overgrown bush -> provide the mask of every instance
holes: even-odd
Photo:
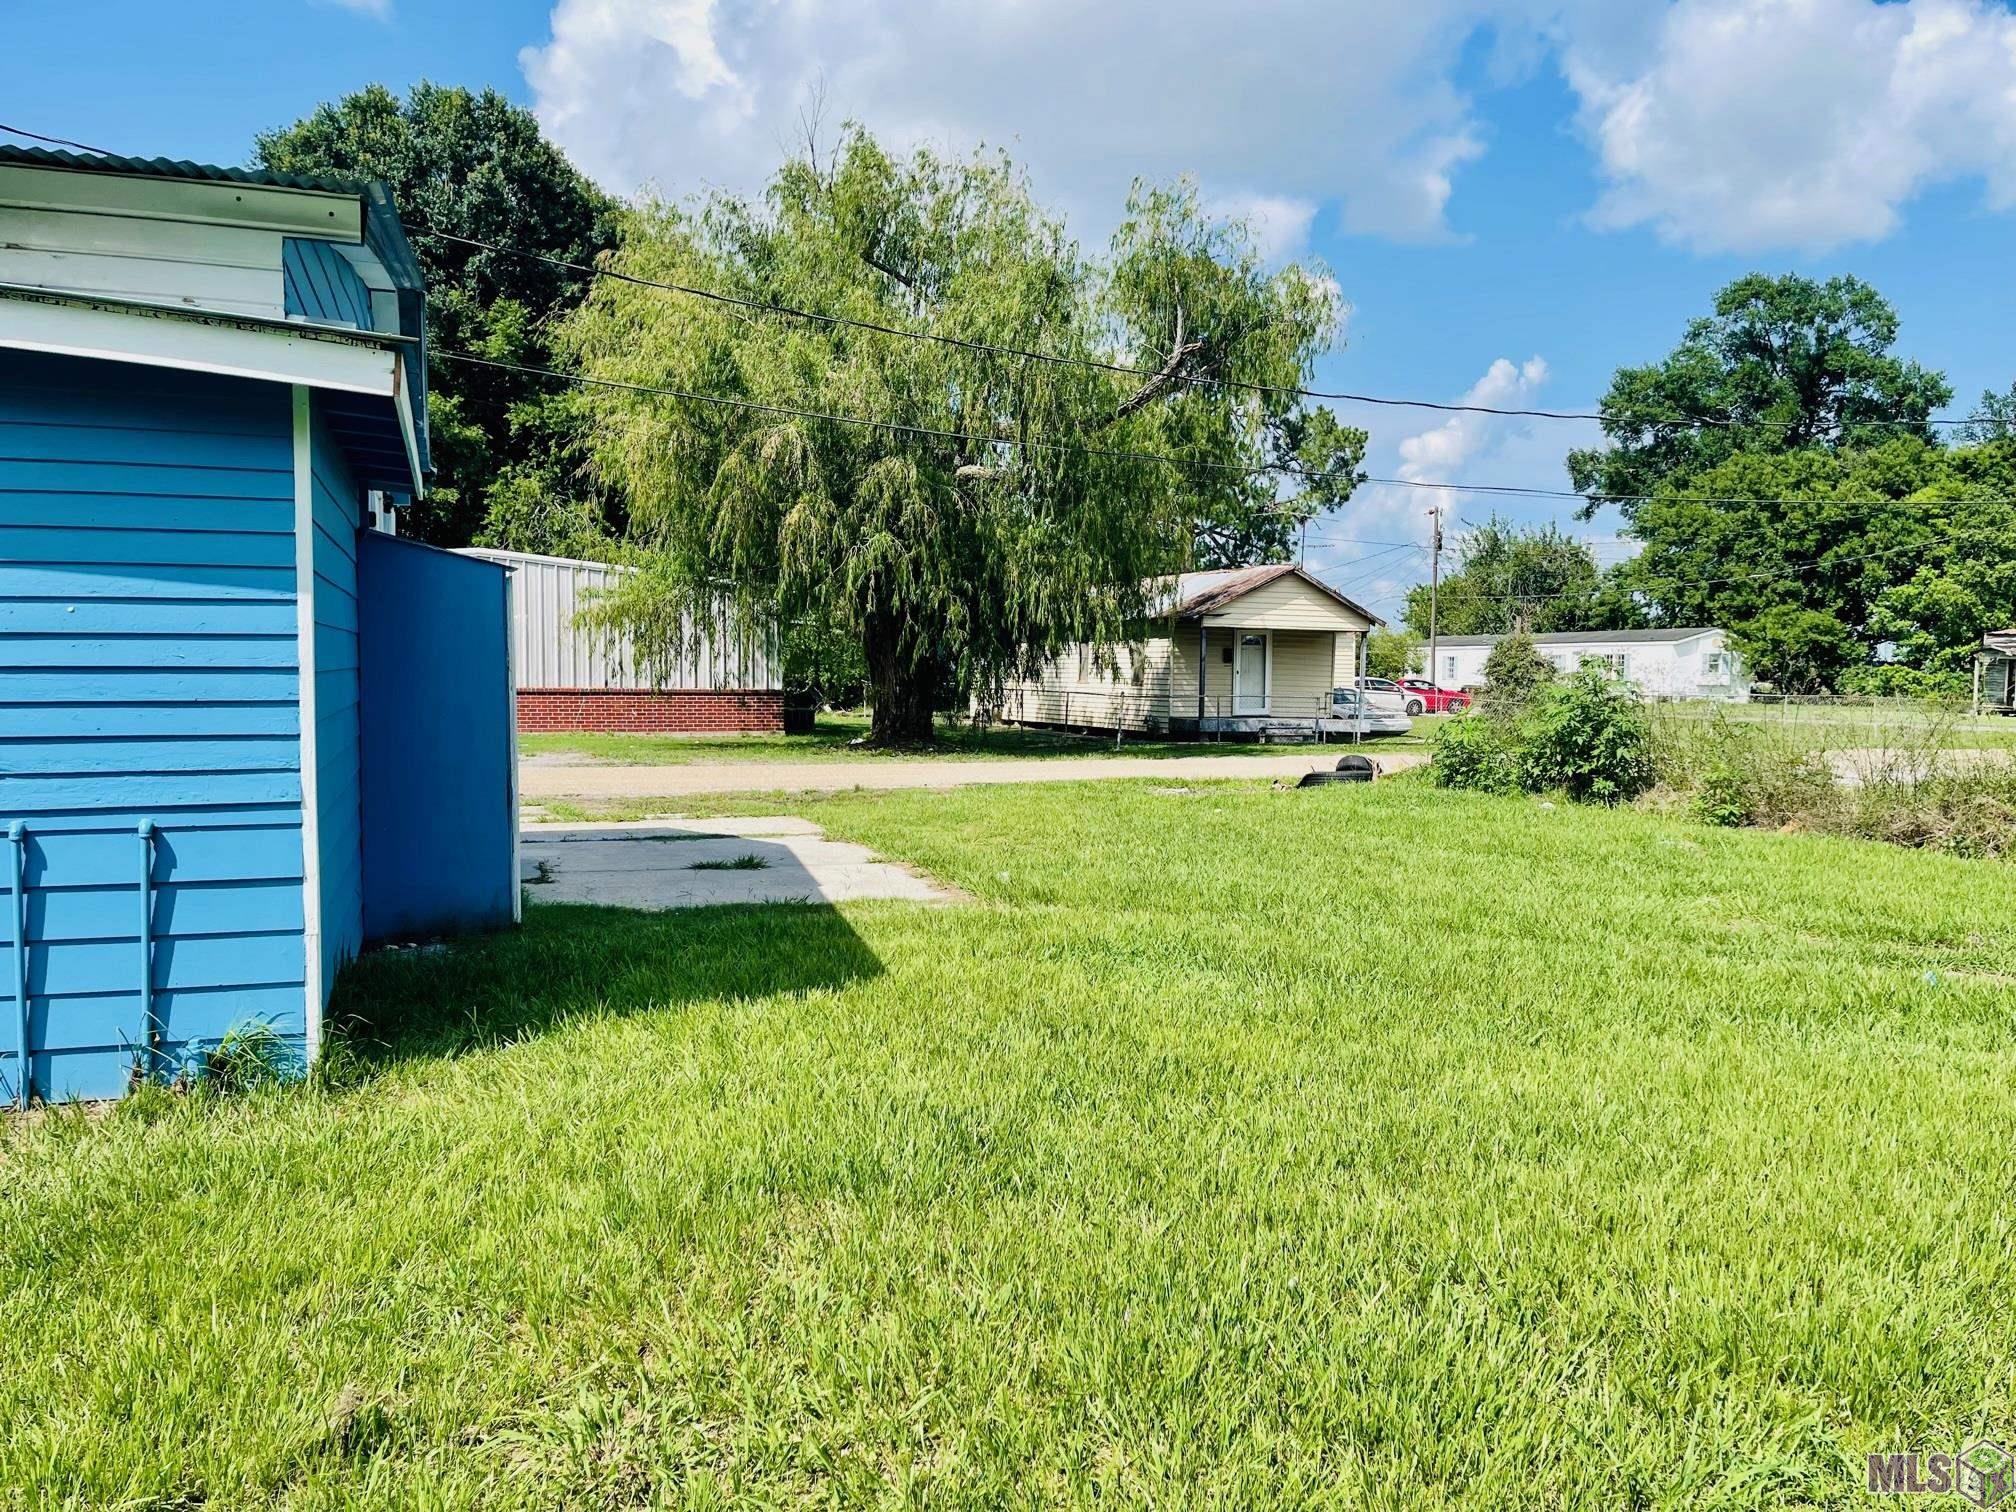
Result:
[[[1779,726],[1731,716],[1718,707],[1705,722],[1692,715],[1671,715],[1651,719],[1653,769],[1657,784],[1686,799],[1689,809],[1704,822],[1727,827],[1754,825],[1776,826],[1810,820],[1837,792],[1832,771],[1818,751],[1787,738]]]
[[[1644,707],[1634,694],[1590,668],[1544,690],[1520,723],[1519,764],[1521,783],[1528,791],[1562,791],[1575,800],[1614,804],[1635,798],[1652,786],[1654,778],[1650,730]]]
[[[1522,630],[1502,637],[1493,647],[1484,664],[1485,685],[1477,701],[1479,712],[1496,719],[1513,719],[1521,715],[1539,690],[1553,680],[1556,669],[1539,651],[1532,635]]]
[[[1653,785],[1652,732],[1643,706],[1634,694],[1592,669],[1555,684],[1533,684],[1516,704],[1509,700],[1509,688],[1484,712],[1450,721],[1437,732],[1433,776],[1439,786],[1500,793],[1560,791],[1577,800],[1616,803],[1632,799]]]
[[[1931,671],[1892,663],[1853,667],[1837,678],[1837,689],[1841,694],[1883,698],[1910,698],[1950,703],[1966,702],[1972,692],[1968,674],[1960,671]]]
[[[1451,719],[1436,732],[1431,775],[1437,786],[1502,794],[1521,792],[1519,765],[1515,748],[1502,721],[1479,715]]]

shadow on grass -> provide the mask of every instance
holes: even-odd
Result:
[[[410,1059],[450,1057],[538,1035],[584,1014],[629,1013],[698,1000],[731,1000],[838,987],[881,974],[882,964],[836,909],[800,904],[713,907],[654,912],[576,904],[528,905],[520,929],[439,946],[369,953],[343,970],[328,1010],[333,1032],[327,1073],[338,1083],[367,1078],[386,1065]]]

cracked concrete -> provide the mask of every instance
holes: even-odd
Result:
[[[707,820],[530,824],[521,831],[521,878],[533,899],[658,909],[756,903],[829,903],[886,898],[922,902],[954,902],[958,894],[901,866],[878,858],[862,845],[827,839],[818,825],[800,818],[780,816]],[[763,865],[729,866],[752,856]]]

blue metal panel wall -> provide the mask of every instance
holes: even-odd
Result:
[[[364,514],[363,496],[323,415],[324,401],[316,395],[311,410],[311,466],[314,586],[315,748],[324,1000],[342,963],[359,953],[363,940],[361,832],[357,562],[359,532]]]
[[[366,330],[373,329],[369,291],[352,266],[330,242],[289,237],[283,241],[284,313],[325,324],[343,324]]]
[[[140,821],[153,821],[150,983],[168,1065],[198,1056],[235,1025],[259,1020],[298,1044],[304,1032],[299,747],[291,416],[288,392],[278,386],[11,352],[0,372],[0,829],[24,821],[30,1025],[35,1091],[52,1099],[120,1093],[143,1046]],[[0,1094],[13,1095],[21,1072],[14,1052],[13,899],[1,911]]]
[[[361,537],[359,558],[365,935],[368,939],[405,938],[502,926],[512,921],[518,895],[508,579],[502,566],[366,531]]]

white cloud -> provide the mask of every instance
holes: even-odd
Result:
[[[1315,202],[1306,198],[1250,193],[1210,196],[1209,205],[1214,212],[1229,220],[1243,220],[1252,234],[1256,249],[1262,258],[1270,262],[1291,258],[1305,248],[1318,208]]]
[[[979,0],[955,7],[912,0],[557,0],[549,41],[520,55],[542,122],[589,173],[621,192],[651,181],[676,194],[707,184],[755,188],[794,138],[807,100],[824,97],[828,128],[855,117],[898,146],[930,141],[962,150],[981,140],[1010,147],[1034,172],[1039,192],[1092,234],[1111,224],[1131,180],[1192,174],[1250,209],[1276,252],[1300,245],[1320,204],[1335,204],[1350,228],[1402,238],[1439,238],[1456,171],[1480,151],[1469,99],[1449,81],[1461,46],[1480,20],[1514,0],[1425,0],[1405,7],[1289,0],[1264,17],[1235,14],[1202,0],[1086,5],[1080,0]]]
[[[1941,181],[1981,178],[1993,207],[2016,208],[2016,15],[1998,0],[1644,0],[1414,0],[1406,5],[1287,0],[1254,17],[1199,0],[1084,5],[1081,0],[977,0],[955,7],[914,0],[556,0],[549,41],[520,55],[542,121],[587,171],[622,193],[649,182],[678,195],[707,184],[754,190],[797,135],[807,102],[824,97],[827,129],[857,117],[893,144],[1006,145],[1034,171],[1038,192],[1093,238],[1110,225],[1131,179],[1195,174],[1223,206],[1247,211],[1269,256],[1298,251],[1327,206],[1347,230],[1402,239],[1440,239],[1461,226],[1459,182],[1486,154],[1489,132],[1456,76],[1467,43],[1488,36],[1482,78],[1497,86],[1555,60],[1580,103],[1577,123],[1607,185],[1590,218],[1600,228],[1650,226],[1668,240],[1706,250],[1817,249],[1887,234],[1913,195]],[[379,10],[391,0],[337,0]]]
[[[341,8],[382,20],[389,18],[392,8],[391,0],[321,0],[321,3],[332,4]]]
[[[1668,10],[1648,49],[1578,42],[1571,31],[1563,46],[1563,70],[1583,102],[1581,125],[1610,184],[1591,216],[1603,228],[1649,225],[1664,239],[1706,251],[1815,250],[1887,236],[1911,197],[1933,184],[1982,177],[1994,208],[2016,207],[2016,14],[1992,0],[1926,0],[1877,5],[1865,0],[1682,0]]]
[[[1515,418],[1479,413],[1454,413],[1441,424],[1402,439],[1398,444],[1401,478],[1418,482],[1448,481],[1471,460],[1488,450],[1510,430],[1528,428]],[[1520,365],[1500,356],[1458,402],[1465,405],[1495,408],[1525,408],[1548,377],[1548,365],[1538,354]]]

